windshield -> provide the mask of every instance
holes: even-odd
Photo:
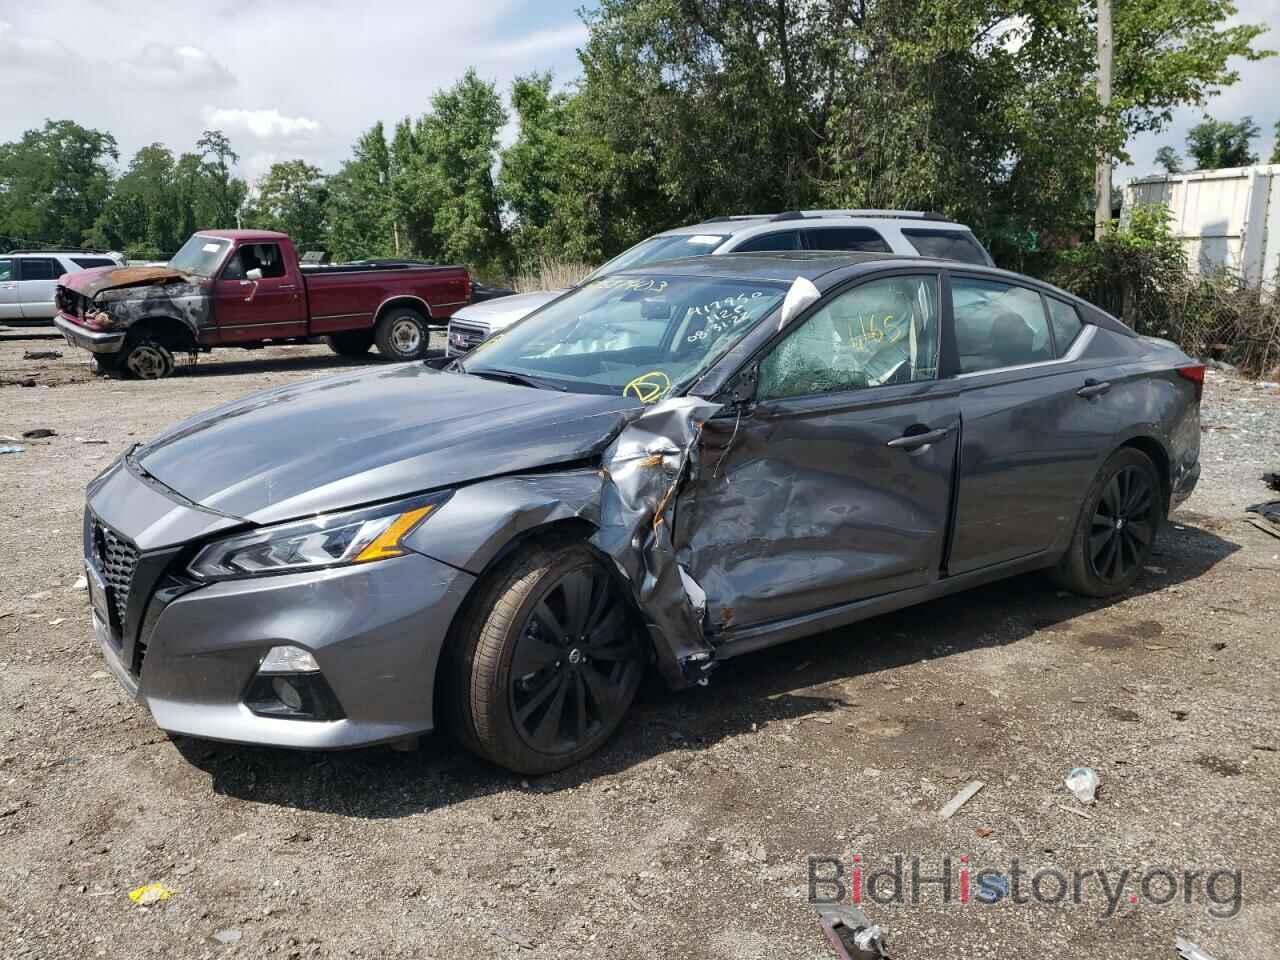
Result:
[[[198,235],[192,236],[170,260],[168,266],[182,272],[210,278],[215,273],[226,251],[232,245],[230,240]]]
[[[661,235],[650,238],[630,248],[592,272],[583,283],[623,270],[636,267],[661,260],[709,255],[729,238],[725,235],[708,233],[704,234]]]
[[[784,299],[786,287],[778,283],[718,278],[613,276],[591,282],[475,348],[458,368],[470,373],[515,374],[575,392],[624,395],[650,404],[671,395],[693,381]]]

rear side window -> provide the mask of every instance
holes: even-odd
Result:
[[[903,228],[902,233],[922,256],[980,264],[988,264],[984,250],[970,233],[960,230],[935,230],[915,228]]]
[[[961,373],[974,373],[1051,360],[1053,356],[1045,310],[1039,293],[1027,288],[996,282],[954,276],[952,283],[953,316]]]
[[[862,252],[890,252],[891,248],[876,230],[866,227],[828,227],[811,229],[806,232],[810,249],[819,250],[857,251]]]
[[[115,262],[108,258],[82,257],[72,257],[72,262],[84,269],[109,266],[113,267],[116,266]]]
[[[789,251],[801,249],[800,234],[798,230],[791,230],[766,234],[748,239],[733,249],[733,252],[748,252]]]
[[[1058,356],[1065,354],[1082,328],[1082,322],[1075,308],[1069,304],[1048,296],[1049,313]]]
[[[20,259],[21,280],[53,280],[65,272],[55,260],[42,258]]]
[[[10,259],[0,259],[0,282],[15,280],[14,261]]]

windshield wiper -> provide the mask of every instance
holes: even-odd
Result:
[[[551,381],[529,376],[521,373],[491,368],[476,370],[469,370],[459,363],[456,368],[460,372],[483,378],[487,378],[509,383],[543,389],[549,389],[561,392],[566,392],[567,388]]]

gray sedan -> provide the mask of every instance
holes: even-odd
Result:
[[[621,723],[647,668],[678,688],[708,682],[720,660],[1027,571],[1046,569],[1065,588],[1096,597],[1132,586],[1170,509],[1191,494],[1199,473],[1199,404],[1204,369],[1170,343],[1140,336],[1094,307],[1050,286],[995,268],[889,255],[734,255],[654,264],[584,284],[442,370],[418,363],[364,369],[261,392],[196,417],[129,451],[89,485],[83,548],[98,644],[116,675],[166,731],[198,737],[300,748],[340,748],[410,738],[443,725],[479,754],[520,773],[564,768],[597,750]]]

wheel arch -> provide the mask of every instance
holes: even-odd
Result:
[[[1138,434],[1127,439],[1116,449],[1132,448],[1147,455],[1156,467],[1161,487],[1161,501],[1167,516],[1172,493],[1172,468],[1170,455],[1164,444],[1154,436],[1147,434]]]
[[[128,347],[147,337],[155,338],[173,352],[195,352],[199,346],[198,337],[189,324],[173,316],[159,314],[145,317],[134,322],[128,329],[125,343],[127,352]]]
[[[376,326],[390,310],[402,307],[408,307],[419,313],[428,321],[433,321],[430,305],[424,300],[416,295],[404,294],[399,294],[388,298],[381,303],[374,314],[374,325]]]

